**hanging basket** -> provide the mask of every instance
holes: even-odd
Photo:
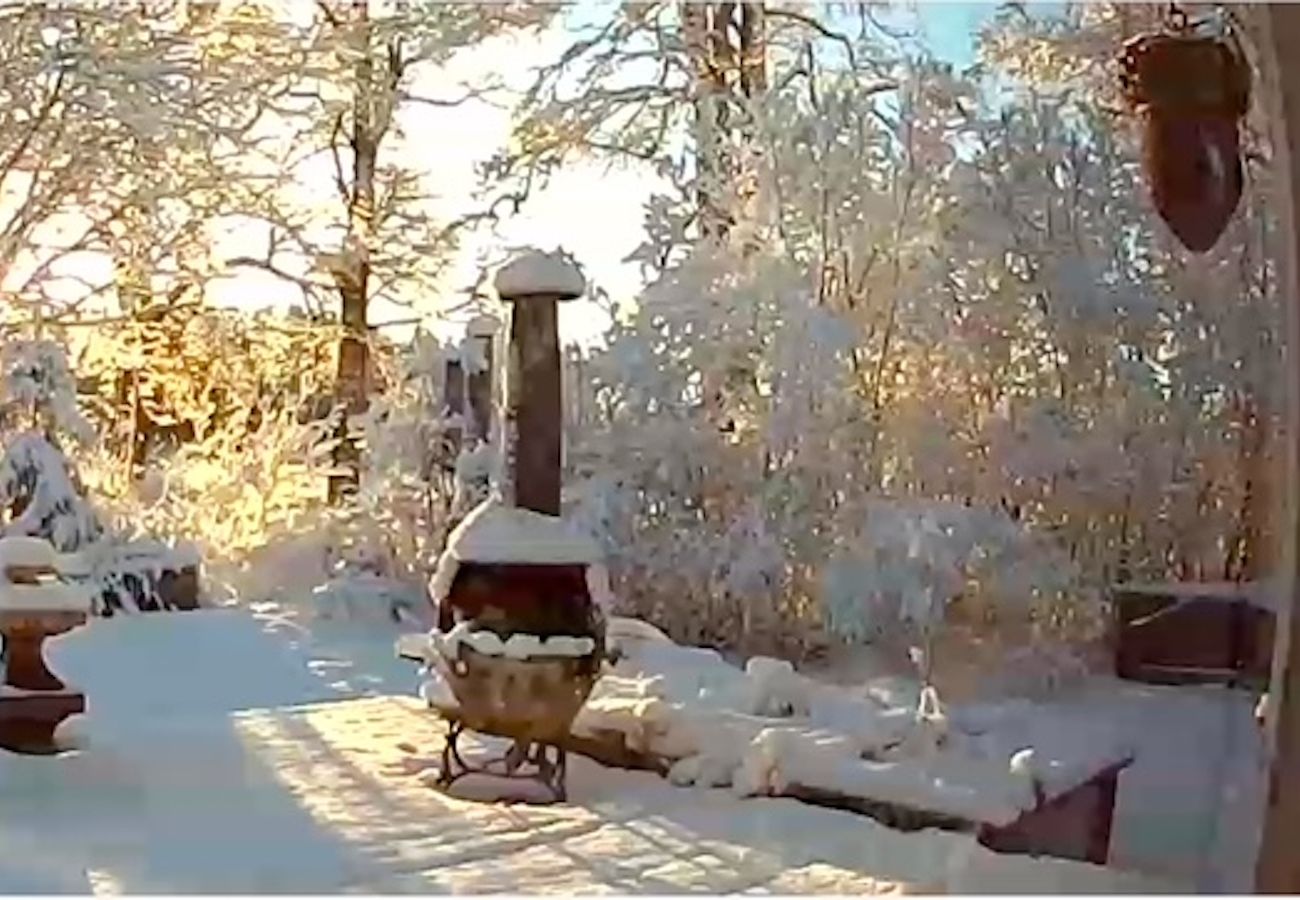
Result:
[[[1143,121],[1143,165],[1156,209],[1183,245],[1192,252],[1205,253],[1218,241],[1240,200],[1243,186],[1239,126],[1250,105],[1251,71],[1238,47],[1222,38],[1196,35],[1184,32],[1141,35],[1126,44],[1120,59],[1122,86],[1128,103]]]

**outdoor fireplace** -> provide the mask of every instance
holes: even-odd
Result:
[[[453,697],[428,698],[450,722],[439,783],[446,788],[465,775],[482,774],[534,780],[546,786],[557,801],[565,797],[566,754],[563,748],[572,722],[598,679],[605,648],[604,603],[608,590],[598,546],[560,519],[561,371],[557,329],[557,302],[580,296],[586,287],[579,271],[563,257],[529,252],[502,269],[495,280],[499,295],[513,306],[510,418],[515,426],[512,473],[513,507],[496,495],[477,508],[450,534],[431,586],[438,613],[437,630],[430,640],[432,665],[445,680]],[[479,765],[465,761],[458,738],[466,729],[514,742],[504,756]],[[501,440],[509,447],[509,429],[503,427]]]

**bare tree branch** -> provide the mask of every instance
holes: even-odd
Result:
[[[839,43],[845,50],[851,68],[857,71],[858,67],[857,57],[853,41],[845,35],[830,28],[814,17],[788,8],[767,7],[764,14],[769,18],[784,19],[795,22],[818,32],[821,36]]]
[[[339,140],[344,128],[344,112],[339,112],[335,119],[329,142],[335,169],[335,182],[340,198],[345,205],[350,206],[353,202],[351,190],[348,185],[339,151]]]

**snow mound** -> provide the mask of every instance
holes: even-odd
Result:
[[[59,566],[61,574],[88,590],[91,594],[93,615],[110,619],[114,614],[193,609],[202,604],[201,589],[198,583],[198,553],[192,545],[184,544],[174,547],[153,539],[142,538],[123,541],[107,539],[83,546],[75,555],[64,555]]]
[[[0,611],[65,612],[80,612],[89,613],[91,608],[90,594],[79,586],[55,582],[50,584],[32,585],[0,584]]]
[[[315,587],[311,594],[313,612],[318,619],[339,621],[408,623],[415,625],[425,625],[429,617],[427,596],[419,586],[374,573],[363,571],[341,575]]]
[[[574,564],[586,566],[588,589],[594,602],[606,610],[612,605],[608,576],[603,564],[603,556],[596,542],[561,518],[504,505],[495,495],[476,507],[449,535],[446,547],[439,560],[429,586],[432,602],[441,603],[449,594],[461,563]]]
[[[39,538],[24,536],[0,537],[0,581],[0,610],[44,612],[89,612],[91,607],[90,593],[77,585],[68,583],[57,578],[37,584],[13,583],[5,574],[10,567],[20,567],[59,570],[60,556],[49,542]]]
[[[611,649],[634,645],[640,642],[649,642],[665,644],[672,644],[671,639],[658,628],[641,620],[618,616],[608,616],[607,622],[606,640]]]
[[[569,299],[581,296],[586,290],[585,278],[576,264],[560,251],[549,253],[533,250],[518,256],[499,270],[493,282],[499,297],[511,299],[530,296],[549,295]]]
[[[58,565],[59,555],[51,543],[41,538],[22,535],[0,537],[0,570],[13,566],[24,567],[54,567]]]
[[[479,315],[470,320],[465,327],[466,335],[470,337],[493,337],[500,330],[501,324],[500,320],[493,316],[487,315]]]

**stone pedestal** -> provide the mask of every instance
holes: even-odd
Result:
[[[44,657],[44,643],[50,637],[64,633],[84,623],[87,617],[84,612],[0,610],[0,631],[4,644],[0,659],[4,677],[0,684],[0,747],[14,752],[34,754],[51,754],[59,751],[54,735],[58,726],[69,717],[85,711],[85,699],[81,692],[69,688],[49,669]]]

